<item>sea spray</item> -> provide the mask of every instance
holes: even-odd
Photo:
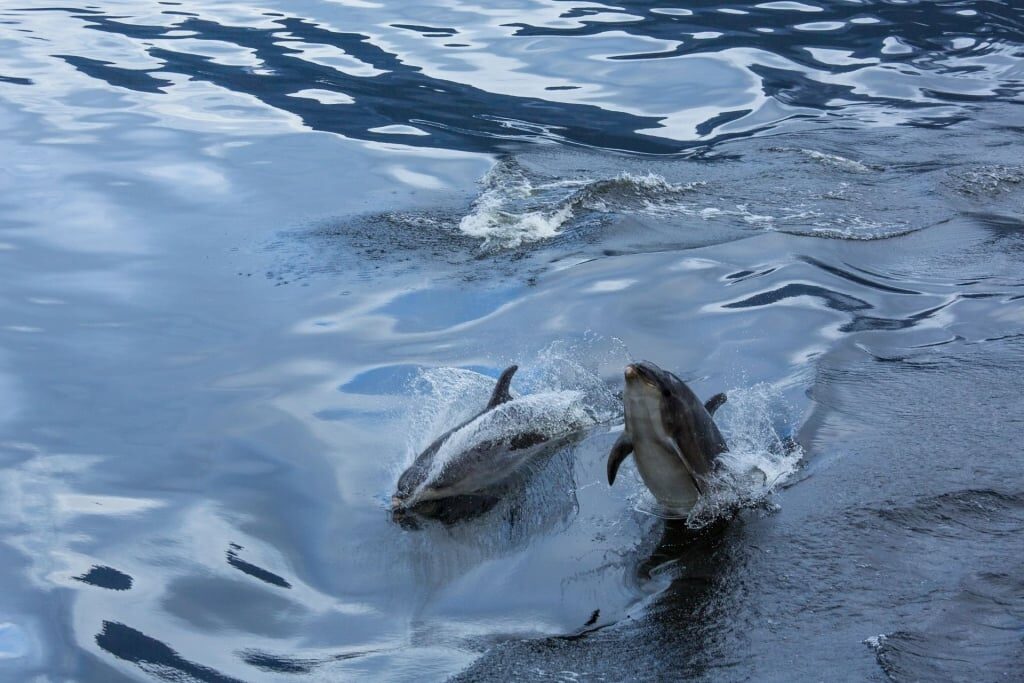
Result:
[[[677,202],[679,196],[698,187],[701,183],[675,184],[654,173],[638,174],[623,172],[611,178],[587,179],[571,179],[543,182],[533,179],[514,159],[508,158],[498,162],[482,179],[483,189],[468,213],[459,221],[459,230],[466,235],[482,239],[485,247],[514,248],[528,242],[534,242],[555,237],[567,223],[584,215],[617,211],[624,212],[655,213]]]

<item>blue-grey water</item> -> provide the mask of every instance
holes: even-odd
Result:
[[[93,0],[86,5],[4,0],[0,17],[0,681],[501,681],[1017,681],[1024,667],[1024,5],[1014,0],[785,0],[772,2],[519,0],[502,4],[439,0]],[[733,491],[744,510],[723,530],[685,547],[650,509],[631,463],[609,489],[603,463],[621,422],[621,369],[631,359],[649,359],[680,374],[702,397],[729,392],[719,418],[736,460],[769,472],[771,481]],[[512,391],[555,407],[567,399],[601,417],[599,425],[543,463],[493,511],[459,523],[405,528],[391,520],[389,502],[398,474],[432,438],[482,407],[497,372],[513,361],[521,366]]]

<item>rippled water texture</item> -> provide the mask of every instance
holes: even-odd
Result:
[[[1024,470],[1019,443],[1024,421],[1024,10],[1019,2],[878,0],[665,3],[548,1],[495,3],[272,0],[265,2],[100,0],[80,6],[10,1],[0,7],[0,602],[0,681],[668,680],[737,681],[1014,681],[1024,666]],[[622,366],[647,358],[685,378],[703,400],[722,390],[731,396],[716,416],[731,449],[719,488],[691,518],[701,533],[658,517],[630,461],[609,489],[604,460],[621,427]],[[469,519],[395,524],[389,505],[399,474],[430,441],[483,408],[499,371],[518,363],[512,390],[552,434],[583,426],[555,450],[529,463],[497,503]],[[509,426],[497,419],[459,436],[485,441]],[[727,523],[712,520],[738,504],[744,509]]]

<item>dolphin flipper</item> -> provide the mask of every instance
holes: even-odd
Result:
[[[489,402],[485,410],[489,410],[495,407],[511,400],[511,396],[509,390],[510,384],[513,376],[518,369],[518,365],[512,365],[504,370],[498,379]]]
[[[613,446],[609,455],[607,466],[607,472],[609,485],[613,485],[619,468],[622,462],[633,452],[634,448],[631,437],[627,431],[623,431]]]
[[[718,393],[706,401],[705,408],[709,414],[713,415],[718,408],[727,401],[727,397],[725,393]]]

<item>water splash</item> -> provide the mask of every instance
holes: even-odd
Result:
[[[772,492],[796,471],[803,456],[803,449],[787,435],[797,423],[796,417],[778,389],[770,384],[762,383],[750,387],[730,391],[728,403],[717,413],[717,420],[730,449],[719,457],[720,468],[711,481],[709,494],[702,497],[687,517],[688,525],[700,527],[738,508],[759,506],[767,502]]]
[[[1016,165],[989,164],[968,168],[951,174],[956,189],[963,195],[972,196],[988,197],[1009,191],[1024,185],[1024,166]]]
[[[730,449],[719,456],[719,469],[708,482],[708,490],[691,510],[686,513],[664,509],[644,487],[639,495],[634,507],[639,511],[668,519],[686,519],[687,525],[695,529],[704,527],[716,520],[732,514],[738,509],[756,507],[767,504],[772,493],[796,471],[803,456],[802,448],[785,435],[797,421],[778,388],[762,383],[751,387],[729,390],[727,403],[716,413],[716,420]]]
[[[413,407],[408,416],[407,445],[405,458],[396,465],[403,468],[411,464],[416,455],[429,445],[438,436],[454,426],[468,420],[485,406],[494,388],[495,380],[483,374],[462,368],[443,367],[422,369],[409,385],[410,393],[413,397]]]
[[[846,171],[858,173],[867,173],[879,169],[865,163],[836,154],[823,152],[817,150],[805,148],[801,148],[799,151],[808,158],[818,162],[836,167]]]
[[[583,391],[547,391],[520,397],[499,406],[455,431],[437,451],[421,489],[452,476],[461,468],[466,454],[478,449],[486,449],[490,461],[487,467],[494,467],[493,457],[501,457],[505,470],[512,470],[522,463],[518,460],[525,449],[514,449],[515,440],[522,434],[538,435],[547,441],[566,435],[597,423],[596,415],[585,404]],[[490,453],[495,448],[500,449],[498,453]]]
[[[698,187],[699,183],[675,184],[654,173],[638,174],[622,172],[612,178],[594,179],[566,179],[542,182],[531,178],[527,171],[510,157],[498,162],[482,179],[484,189],[474,202],[470,212],[459,221],[459,230],[469,236],[483,239],[485,247],[515,248],[525,243],[556,237],[570,221],[590,214],[629,210],[634,212],[653,213],[674,203],[678,197]]]
[[[473,458],[486,452],[488,460],[486,471],[509,475],[527,462],[531,454],[529,449],[515,444],[525,436],[552,444],[594,425],[611,420],[621,412],[621,403],[592,365],[599,340],[590,339],[579,343],[555,342],[537,353],[525,370],[516,375],[512,382],[513,399],[471,420],[486,404],[494,385],[494,380],[482,374],[460,368],[436,368],[424,370],[412,381],[415,408],[410,417],[410,435],[405,460],[407,466],[437,437],[453,427],[467,422],[452,433],[433,456],[413,496],[440,482],[482,477],[474,468]],[[501,466],[495,468],[494,457],[501,457]],[[583,360],[590,355],[591,366]]]

